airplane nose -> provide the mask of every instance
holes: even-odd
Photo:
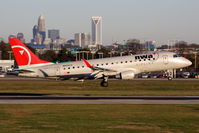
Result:
[[[183,60],[184,63],[183,63],[185,66],[186,67],[193,65],[191,64],[193,63],[189,60],[184,58],[184,62]]]
[[[192,64],[193,63],[189,60],[186,61],[187,65],[187,66],[191,66]]]

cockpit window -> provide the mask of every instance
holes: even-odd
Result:
[[[182,57],[180,55],[176,54],[172,56],[175,58],[180,57]]]

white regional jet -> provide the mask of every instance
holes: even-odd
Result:
[[[163,52],[149,52],[146,54],[133,55],[118,57],[107,58],[101,59],[96,59],[87,61],[84,59],[81,61],[69,62],[56,64],[39,59],[36,55],[31,52],[23,43],[16,38],[10,38],[9,41],[13,50],[15,58],[19,67],[19,76],[30,77],[55,78],[66,79],[77,78],[75,79],[93,78],[97,79],[102,78],[101,86],[106,87],[108,86],[108,77],[112,76],[118,79],[133,79],[135,75],[143,72],[147,72],[167,70],[176,69],[186,67],[192,64],[190,61],[185,58],[180,56],[175,53],[162,51]]]

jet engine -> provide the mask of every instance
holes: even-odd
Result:
[[[117,79],[122,79],[129,80],[134,78],[135,76],[134,72],[130,70],[129,71],[125,71],[118,74],[116,76]]]

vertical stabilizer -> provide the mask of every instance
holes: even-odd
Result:
[[[40,59],[25,46],[21,41],[16,38],[10,38],[9,41],[14,54],[15,58],[17,62],[18,66],[29,66],[39,64],[45,64],[50,62],[45,61]]]

